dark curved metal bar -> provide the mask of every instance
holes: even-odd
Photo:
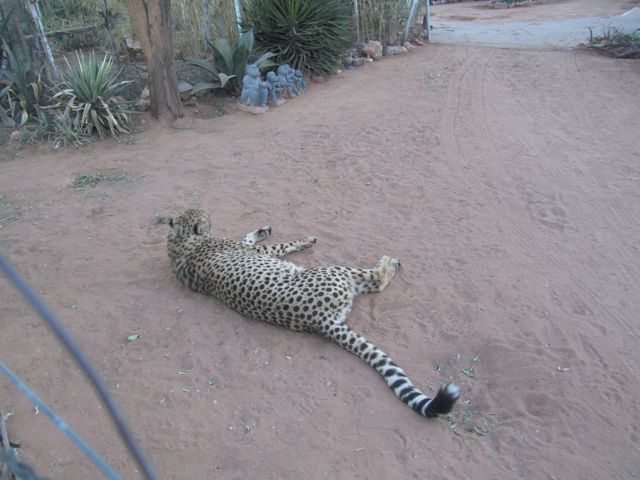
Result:
[[[44,319],[53,332],[71,354],[92,383],[111,416],[121,437],[129,449],[133,457],[148,480],[157,480],[155,473],[143,454],[138,444],[128,426],[122,413],[101,376],[64,327],[47,307],[39,297],[2,254],[0,254],[0,267],[10,281],[23,295],[40,316]]]

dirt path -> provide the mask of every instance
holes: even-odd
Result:
[[[447,479],[623,479],[640,475],[640,386],[637,381],[640,299],[640,193],[638,92],[640,88],[640,63],[610,59],[583,52],[508,50],[440,45],[413,50],[409,55],[376,63],[312,88],[307,94],[259,118],[240,113],[218,119],[186,119],[178,130],[153,128],[121,143],[108,142],[79,151],[47,155],[6,153],[0,165],[1,217],[0,247],[46,298],[104,374],[162,478],[369,479],[414,478]],[[262,225],[274,226],[273,242],[314,234],[320,239],[314,248],[291,257],[301,265],[338,264],[370,266],[384,253],[401,258],[404,268],[384,293],[358,299],[350,325],[386,350],[426,390],[450,379],[462,385],[462,399],[452,417],[428,422],[400,404],[377,374],[359,360],[322,339],[243,319],[211,299],[187,291],[172,277],[165,251],[165,230],[150,223],[155,214],[173,214],[192,206],[209,209],[217,234],[237,238]],[[137,478],[132,464],[79,371],[18,296],[0,278],[0,356],[127,478]],[[23,457],[50,478],[98,478],[91,465],[13,388],[0,379],[0,407],[14,411],[10,429],[23,443]],[[104,180],[92,189],[76,190],[70,185],[79,174],[102,171]]]
[[[561,0],[532,6],[503,9],[487,8],[488,2],[467,2],[433,6],[432,20],[431,41],[437,43],[457,43],[511,47],[574,48],[581,44],[587,44],[592,31],[595,36],[602,35],[610,29],[616,29],[626,32],[632,32],[640,28],[640,0],[612,0],[605,2],[597,0]]]

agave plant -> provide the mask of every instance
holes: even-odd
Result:
[[[352,23],[348,3],[342,0],[253,0],[245,10],[244,25],[254,29],[256,45],[259,51],[271,51],[275,53],[279,63],[288,63],[294,68],[315,74],[322,75],[334,73],[340,57],[350,46],[352,39]]]
[[[129,133],[128,126],[131,120],[131,112],[122,98],[117,95],[130,81],[116,81],[119,74],[111,75],[113,60],[105,56],[100,62],[93,51],[88,57],[76,52],[77,63],[72,66],[65,57],[68,69],[63,74],[62,89],[52,97],[58,101],[57,105],[62,111],[60,120],[74,129],[79,135],[91,135],[96,132],[101,139],[108,133],[115,137],[118,133]]]
[[[33,68],[31,62],[18,62],[8,44],[3,41],[2,49],[7,58],[8,64],[6,69],[0,70],[0,122],[10,127],[22,126],[26,124],[35,113],[36,118],[41,118],[44,114],[41,107],[43,101],[43,81],[41,73]]]
[[[255,63],[260,69],[272,68],[275,64],[269,60],[274,54],[267,52],[256,59],[252,58],[254,39],[253,30],[249,29],[239,40],[234,50],[227,39],[217,39],[214,44],[208,42],[213,52],[213,63],[198,59],[189,59],[185,63],[204,69],[215,77],[213,82],[200,82],[193,87],[192,94],[196,94],[206,90],[223,89],[235,95],[239,95],[241,91],[241,81],[247,63]]]

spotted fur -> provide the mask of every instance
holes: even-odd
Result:
[[[157,223],[166,223],[171,227],[168,236],[168,252],[174,272],[183,283],[198,292],[216,297],[241,314],[298,331],[319,333],[360,357],[380,374],[394,392],[404,403],[423,416],[431,417],[450,412],[460,394],[457,386],[449,384],[441,388],[434,398],[430,398],[413,385],[405,373],[388,355],[344,323],[351,310],[356,295],[382,291],[397,272],[401,262],[384,255],[375,267],[367,269],[333,266],[306,269],[279,258],[289,253],[309,248],[317,241],[314,237],[283,244],[260,246],[254,244],[272,233],[269,226],[246,235],[242,242],[215,238],[210,235],[211,226],[209,216],[201,210],[188,210],[177,218],[160,218]]]

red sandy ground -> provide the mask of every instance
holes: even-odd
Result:
[[[130,138],[54,154],[4,150],[0,167],[1,217],[19,216],[0,228],[0,247],[57,313],[106,378],[161,478],[168,479],[511,479],[625,479],[640,475],[639,397],[640,231],[640,103],[640,64],[578,51],[507,50],[451,46],[427,46],[312,86],[307,94],[261,116],[237,113],[220,118],[186,118],[173,130],[145,124],[146,131]],[[429,392],[444,381],[454,381],[462,387],[462,398],[450,419],[425,420],[400,403],[374,370],[324,339],[245,319],[214,300],[188,291],[172,276],[165,250],[166,227],[151,224],[155,214],[176,214],[190,206],[210,211],[216,235],[237,238],[265,224],[274,226],[273,243],[316,234],[318,244],[289,258],[305,266],[328,264],[372,266],[383,253],[400,258],[404,267],[384,293],[359,298],[349,324],[391,354],[417,384]],[[4,279],[0,279],[0,357],[128,479],[140,478],[98,401],[73,361]],[[22,440],[22,458],[51,479],[101,478],[91,464],[16,389],[0,379],[0,408],[15,412],[8,424],[13,437]],[[129,180],[76,191],[70,184],[79,174],[127,172]]]

